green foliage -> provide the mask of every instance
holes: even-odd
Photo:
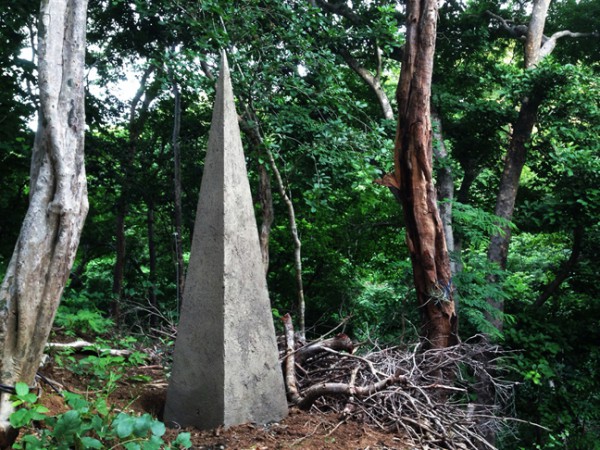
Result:
[[[109,408],[104,397],[89,400],[80,395],[67,392],[64,394],[69,410],[64,413],[53,416],[44,415],[48,410],[40,405],[36,404],[37,398],[24,383],[17,383],[17,394],[13,396],[14,405],[22,407],[10,416],[11,424],[16,427],[31,427],[34,422],[44,425],[34,433],[26,434],[13,445],[14,449],[32,450],[37,449],[51,450],[121,448],[129,450],[150,450],[191,448],[190,433],[181,433],[170,444],[162,439],[166,429],[164,424],[147,414],[136,416],[123,412],[116,412],[113,408]]]
[[[38,400],[37,395],[29,391],[29,388],[26,383],[18,382],[15,386],[15,393],[11,398],[13,407],[18,409],[9,417],[11,426],[18,428],[25,426],[34,421],[38,421],[46,418],[45,413],[50,410],[42,405],[36,404],[37,400]]]
[[[597,390],[599,352],[595,343],[600,337],[597,327],[600,304],[596,299],[594,278],[588,275],[586,248],[577,275],[563,283],[559,292],[539,309],[531,309],[541,288],[554,279],[556,267],[569,257],[569,240],[561,233],[523,233],[513,238],[513,252],[509,262],[509,274],[506,279],[505,290],[510,296],[506,303],[507,312],[514,315],[515,321],[504,328],[504,343],[506,347],[518,350],[513,360],[516,373],[520,375],[516,401],[519,417],[526,417],[551,429],[552,433],[540,433],[526,427],[521,428],[520,437],[531,442],[532,448],[594,448],[598,438],[596,431],[600,422],[600,397],[594,394]],[[514,448],[514,442],[507,438],[506,448]]]
[[[489,304],[488,299],[501,300],[506,301],[510,296],[505,292],[501,281],[506,274],[496,266],[490,263],[483,252],[472,251],[474,252],[464,252],[462,262],[463,266],[462,271],[455,276],[454,281],[461,317],[464,319],[462,333],[468,334],[483,333],[498,339],[502,337],[501,333],[495,328],[489,320],[491,316],[509,323],[514,320],[510,315],[499,311]],[[497,283],[491,283],[489,277],[494,276],[501,282]]]
[[[103,296],[98,293],[88,293],[86,290],[78,293],[71,291],[64,297],[58,310],[55,321],[55,326],[64,327],[66,335],[84,335],[88,334],[101,335],[110,331],[114,326],[113,320],[104,316],[95,305],[95,300]]]
[[[108,395],[118,387],[118,382],[124,378],[129,368],[144,364],[147,355],[135,350],[134,346],[136,342],[135,338],[123,339],[118,339],[114,341],[106,341],[98,338],[96,343],[84,349],[95,354],[75,357],[73,349],[67,348],[57,351],[53,356],[58,366],[66,369],[89,380],[90,387],[101,391]],[[111,355],[108,349],[116,344],[132,351],[127,357]],[[143,378],[134,381],[143,381]]]

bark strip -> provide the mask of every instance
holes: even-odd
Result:
[[[443,227],[437,205],[437,199],[432,176],[432,129],[430,117],[430,102],[437,19],[437,2],[433,0],[409,0],[407,6],[407,34],[401,74],[396,93],[399,110],[399,116],[395,147],[395,169],[394,176],[403,208],[406,227],[406,237],[412,263],[417,298],[422,318],[422,335],[432,348],[450,347],[457,342],[457,317],[455,311],[450,263]]]

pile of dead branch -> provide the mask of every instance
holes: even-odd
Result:
[[[286,333],[280,353],[285,375],[289,401],[300,408],[339,412],[342,420],[354,419],[373,424],[385,430],[395,431],[408,437],[420,449],[495,449],[483,437],[496,432],[505,420],[506,408],[511,404],[513,385],[500,380],[506,355],[497,347],[478,337],[446,349],[421,350],[418,345],[382,349],[374,348],[368,352],[357,351],[348,337],[342,334],[305,345],[296,344],[291,319],[286,315],[284,322]],[[479,404],[472,402],[477,398],[488,398],[491,404]]]

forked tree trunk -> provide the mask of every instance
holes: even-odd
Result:
[[[521,108],[516,121],[513,126],[513,131],[504,163],[504,167],[500,182],[495,210],[495,214],[505,221],[512,221],[521,174],[526,161],[528,149],[534,127],[537,122],[537,114],[543,99],[543,93],[531,93],[522,99]],[[525,57],[524,61],[525,69],[529,70],[535,67],[541,59],[541,47],[543,40],[543,33],[550,0],[536,0],[534,3],[525,44]],[[488,260],[496,264],[502,269],[506,269],[511,232],[509,226],[503,226],[501,232],[491,236],[488,252]],[[500,298],[489,298],[488,302],[498,312],[494,314],[486,313],[486,317],[498,331],[502,331],[503,325],[504,301]],[[497,276],[491,275],[488,280],[492,283],[498,283]]]
[[[0,383],[11,386],[20,381],[32,385],[39,365],[60,299],[75,257],[84,221],[88,211],[87,190],[84,162],[84,65],[87,0],[41,0],[38,46],[39,60],[40,119],[33,150],[31,173],[30,203],[15,249],[0,290]],[[0,448],[8,448],[15,436],[8,419],[13,410],[8,393],[2,393],[0,399]]]
[[[437,0],[407,0],[407,32],[401,74],[397,90],[399,116],[395,147],[395,177],[404,212],[408,245],[412,263],[417,298],[422,316],[422,335],[434,349],[446,347],[457,343],[457,319],[453,297],[453,290],[449,258],[432,177],[432,130],[430,116],[430,101],[437,18]]]

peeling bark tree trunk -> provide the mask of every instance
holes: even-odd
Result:
[[[395,180],[398,186],[405,218],[408,247],[411,257],[417,297],[422,317],[422,334],[432,348],[441,348],[457,343],[457,317],[455,311],[450,265],[442,223],[438,210],[432,175],[432,131],[430,117],[430,97],[436,34],[437,4],[435,0],[409,0],[407,4],[407,34],[401,73],[396,95],[398,100],[399,116],[395,148]]]
[[[18,382],[33,383],[63,290],[72,267],[88,207],[86,178],[84,164],[84,65],[87,0],[41,0],[38,46],[39,60],[40,119],[33,150],[31,177],[30,203],[17,244],[0,289],[0,383],[11,386]],[[9,447],[15,435],[8,420],[13,408],[6,393],[2,393],[0,399],[0,448]]]

